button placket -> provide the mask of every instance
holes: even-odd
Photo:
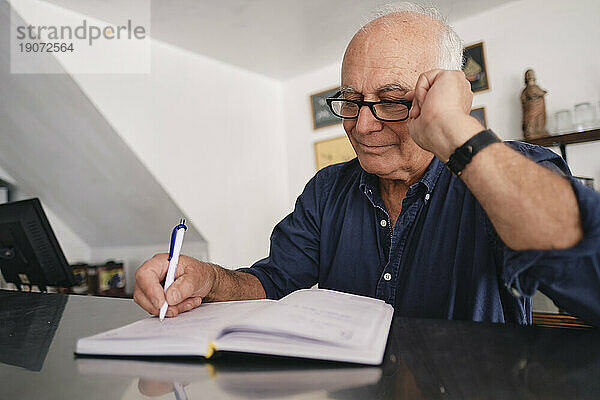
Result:
[[[389,291],[386,296],[388,304],[395,304],[396,288],[399,274],[402,267],[402,259],[410,229],[415,222],[418,212],[425,203],[426,202],[420,203],[417,201],[411,204],[405,212],[402,212],[396,225],[403,228],[393,232],[390,250],[390,258],[389,263],[386,269],[392,271],[384,274],[383,279]],[[386,275],[389,275],[389,280],[386,279]]]

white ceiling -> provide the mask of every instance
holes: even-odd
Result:
[[[77,12],[109,22],[122,19],[133,9],[123,6],[132,2],[143,5],[151,1],[151,34],[154,38],[205,56],[277,79],[284,80],[319,68],[340,61],[346,45],[365,17],[374,9],[391,2],[387,0],[223,0],[216,1],[200,0],[45,0]],[[434,0],[426,3],[435,4],[452,22],[510,2],[512,0]]]

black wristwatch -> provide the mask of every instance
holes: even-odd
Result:
[[[475,154],[489,145],[497,142],[501,142],[501,139],[491,130],[487,129],[480,132],[474,136],[461,146],[457,148],[446,163],[446,167],[456,176],[460,176],[463,170],[472,159]]]

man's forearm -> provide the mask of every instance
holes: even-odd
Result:
[[[262,299],[267,298],[264,289],[258,278],[251,274],[247,273],[230,270],[214,265],[213,266],[216,276],[215,282],[212,289],[204,299],[205,302]]]
[[[500,236],[507,246],[516,250],[537,249],[541,250],[567,248],[576,244],[582,239],[583,235],[578,204],[575,194],[568,180],[535,163],[502,143],[496,143],[476,154],[471,162],[465,168],[461,177],[470,190],[483,207]]]
[[[501,143],[495,143],[477,153],[460,176],[483,207],[500,236],[509,247],[517,250],[567,248],[579,242],[583,236],[577,200],[574,192],[568,181],[533,162]],[[441,160],[447,162],[454,150],[485,128],[469,114],[472,103],[470,84],[461,71],[432,70],[421,74],[413,91],[407,93],[405,97],[413,102],[407,124],[412,138],[422,148],[433,153]]]

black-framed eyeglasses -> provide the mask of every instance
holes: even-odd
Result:
[[[355,100],[339,98],[341,91],[339,91],[332,97],[326,99],[327,104],[334,115],[344,119],[354,119],[358,117],[360,110],[363,106],[368,106],[374,117],[379,120],[386,122],[399,122],[408,119],[410,109],[412,105],[412,101],[397,101],[387,100],[375,102],[371,102],[360,100]]]

